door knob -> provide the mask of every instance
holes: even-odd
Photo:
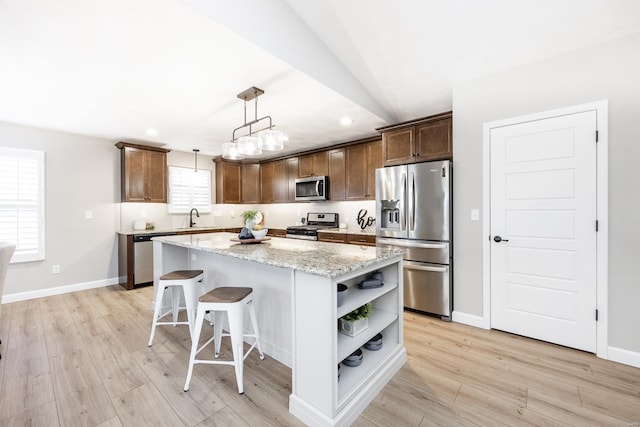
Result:
[[[493,240],[498,243],[502,242],[502,241],[506,242],[510,241],[508,239],[504,239],[500,236],[498,235],[494,237]]]

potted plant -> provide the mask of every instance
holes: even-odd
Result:
[[[368,320],[372,313],[372,307],[369,302],[345,315],[339,319],[340,327],[340,332],[353,337],[357,335],[368,328]]]
[[[247,210],[241,213],[241,215],[245,221],[245,225],[249,230],[253,230],[254,225],[259,224],[262,220],[262,215],[259,211],[255,210]]]

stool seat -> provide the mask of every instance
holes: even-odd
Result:
[[[176,270],[165,274],[160,277],[160,280],[187,280],[192,279],[202,274],[203,274],[203,270]]]
[[[256,316],[253,304],[253,289],[249,287],[219,287],[200,296],[198,301],[187,376],[184,387],[184,391],[188,391],[195,364],[215,364],[234,365],[238,390],[241,395],[244,391],[243,384],[243,361],[256,346],[261,360],[265,359],[261,349]],[[214,312],[214,335],[199,348],[198,347],[205,313]],[[233,360],[218,360],[221,346],[221,339],[224,335],[230,337],[233,356]],[[208,359],[197,359],[196,356],[212,342],[214,343],[214,360]],[[248,310],[253,330],[251,334],[244,333],[243,310],[246,306]],[[255,339],[247,352],[243,351],[243,337],[249,337]],[[223,315],[227,315],[229,334],[223,333]]]
[[[252,288],[246,287],[219,287],[199,297],[199,302],[208,303],[232,303],[240,301],[252,292]]]

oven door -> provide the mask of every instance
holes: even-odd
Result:
[[[451,292],[450,269],[449,265],[434,264],[410,261],[404,261],[403,275],[404,281],[404,306],[413,309],[429,313],[437,314],[441,316],[443,320],[451,320]]]

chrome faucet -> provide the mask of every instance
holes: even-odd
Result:
[[[189,226],[190,228],[195,226],[196,224],[193,220],[193,212],[195,211],[197,217],[199,218],[199,213],[197,209],[196,208],[192,208],[189,215]]]

